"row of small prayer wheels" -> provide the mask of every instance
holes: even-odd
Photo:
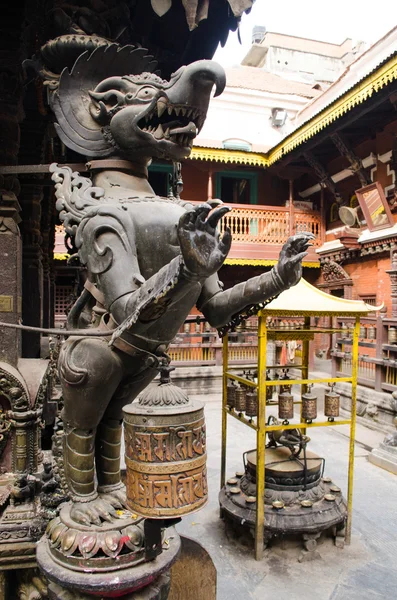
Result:
[[[255,417],[258,413],[258,397],[257,390],[244,385],[236,386],[233,381],[228,383],[227,388],[227,405],[238,412],[245,412],[248,417]],[[291,386],[287,385],[283,385],[278,396],[278,417],[284,421],[288,421],[294,417],[294,397],[291,392]],[[310,422],[317,418],[317,411],[318,397],[312,391],[312,386],[309,385],[307,391],[301,395],[301,418],[308,422]],[[324,414],[329,420],[333,420],[340,415],[340,395],[335,392],[333,388],[335,384],[331,384],[324,394]]]
[[[258,398],[257,389],[242,385],[238,386],[232,381],[227,384],[227,404],[229,407],[234,409],[238,412],[245,412],[248,417],[255,417],[258,413]]]
[[[361,325],[359,332],[359,338],[362,339],[372,339],[372,340],[376,339],[376,325],[371,325],[367,326]],[[346,323],[342,323],[341,328],[342,333],[342,337],[347,337],[349,338],[353,336],[354,326],[353,324],[346,325]]]

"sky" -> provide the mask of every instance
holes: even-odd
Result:
[[[356,41],[362,40],[372,44],[384,35],[392,28],[397,25],[397,5],[396,0],[377,0],[375,11],[373,3],[368,0],[332,0],[328,2],[321,0],[256,0],[250,15],[243,15],[240,27],[242,46],[237,39],[237,32],[230,32],[225,48],[219,48],[214,58],[225,67],[239,64],[251,45],[251,33],[254,25],[264,25],[268,31],[287,34],[339,44],[349,37]]]

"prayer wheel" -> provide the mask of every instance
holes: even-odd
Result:
[[[288,386],[284,386],[285,389],[278,395],[278,417],[283,420],[288,420],[293,418],[294,414],[294,403],[293,405],[294,400],[290,390],[291,390],[291,385],[287,390]]]
[[[206,445],[204,407],[201,402],[191,401],[183,391],[172,384],[169,375],[170,367],[165,366],[161,368],[161,378],[158,385],[151,385],[143,391],[138,400],[124,407],[125,457],[127,473],[126,485],[127,489],[127,504],[131,511],[146,518],[173,518],[188,514],[204,506],[207,502]]]
[[[246,409],[246,397],[247,391],[245,387],[241,386],[237,388],[236,387],[235,398],[235,410],[239,412],[244,412]]]
[[[395,345],[397,342],[397,328],[393,327],[389,327],[388,332],[388,343],[391,345]]]
[[[271,400],[272,400],[273,394],[273,386],[266,386],[266,400],[267,402]],[[266,380],[270,380],[272,379],[270,375],[270,370],[266,370]]]
[[[229,381],[227,385],[227,404],[230,408],[234,408],[235,404],[235,393],[237,388],[233,381]]]
[[[376,327],[372,325],[370,325],[367,329],[368,339],[376,339]]]
[[[307,420],[309,422],[317,418],[317,396],[311,392],[312,385],[308,385],[307,393],[302,394],[302,411],[301,415],[303,419]]]
[[[257,391],[253,389],[246,393],[246,408],[245,412],[248,417],[252,417],[257,416],[258,410],[258,398]]]
[[[339,416],[340,412],[340,395],[335,392],[333,388],[334,388],[335,383],[330,384],[330,388],[326,390],[324,397],[324,412],[325,416],[327,416],[330,421]]]

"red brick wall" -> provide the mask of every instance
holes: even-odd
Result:
[[[388,255],[378,259],[363,259],[358,262],[344,265],[344,268],[351,278],[353,282],[353,299],[359,299],[361,296],[370,294],[371,295],[376,294],[377,305],[384,302],[387,308],[388,314],[391,315],[391,290],[390,277],[386,272],[390,267],[390,256]]]

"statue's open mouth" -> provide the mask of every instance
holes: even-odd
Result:
[[[138,127],[143,131],[151,134],[157,140],[164,139],[182,146],[191,148],[193,144],[193,140],[202,127],[206,115],[198,109],[194,107],[170,104],[164,97],[157,101],[152,109],[142,118],[138,121]]]

